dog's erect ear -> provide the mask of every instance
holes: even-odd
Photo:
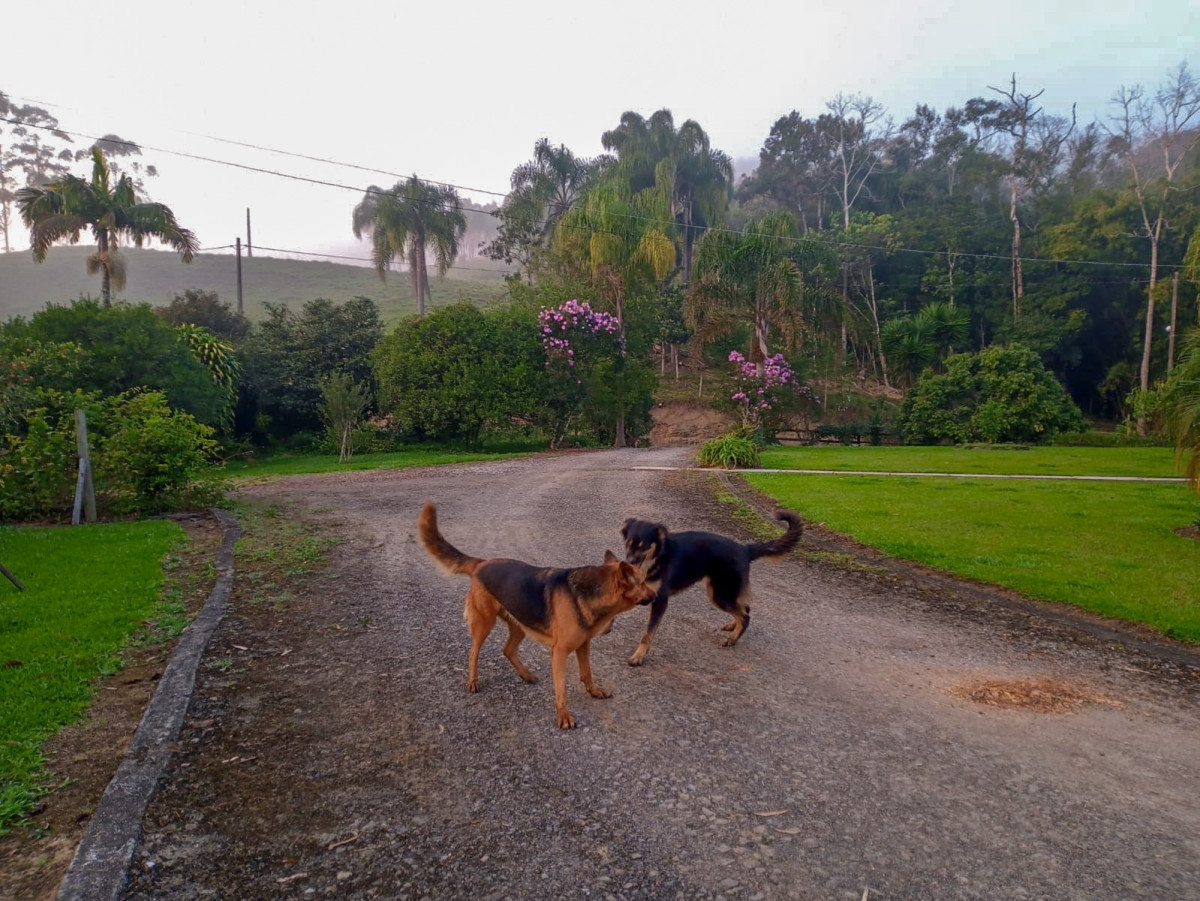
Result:
[[[641,572],[635,567],[628,563],[621,561],[619,565],[620,572],[626,581],[631,585],[635,585],[640,581],[644,581]]]
[[[636,522],[635,518],[630,517],[626,519],[621,530],[622,537],[628,537],[628,532],[632,524]]]
[[[619,558],[616,557],[610,550],[606,550],[604,558],[604,563],[610,565],[619,562]]]

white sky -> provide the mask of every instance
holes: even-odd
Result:
[[[942,110],[1005,83],[1015,70],[1022,88],[1044,88],[1046,109],[1064,113],[1077,101],[1081,122],[1095,118],[1120,84],[1156,85],[1182,59],[1200,71],[1200,0],[968,2],[964,0],[862,0],[858,4],[739,1],[732,3],[611,0],[600,4],[514,0],[430,4],[200,1],[184,5],[133,0],[103,5],[70,0],[55,4],[11,3],[3,16],[0,92],[47,106],[65,129],[91,135],[114,133],[148,147],[178,150],[362,187],[395,183],[395,177],[327,166],[205,140],[207,134],[503,193],[513,168],[529,158],[535,139],[545,136],[586,156],[601,152],[599,137],[629,108],[647,115],[666,105],[678,123],[693,117],[708,131],[714,145],[735,157],[756,156],[774,121],[794,108],[811,117],[838,91],[872,94],[900,121],[921,101]],[[255,245],[355,253],[349,218],[362,193],[318,187],[147,150],[144,157],[161,171],[148,188],[209,246],[227,244],[244,231],[245,207],[252,207]],[[465,189],[462,194],[486,202],[488,195]]]

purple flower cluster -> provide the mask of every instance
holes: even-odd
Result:
[[[756,421],[762,412],[769,411],[780,402],[784,393],[792,393],[806,397],[812,397],[811,389],[800,383],[792,369],[781,353],[763,360],[761,376],[755,363],[747,361],[739,351],[731,351],[729,361],[735,365],[734,377],[736,389],[730,398],[743,409],[743,418],[749,421]]]
[[[538,315],[543,345],[547,355],[547,368],[553,359],[564,360],[570,366],[575,366],[575,350],[571,342],[572,335],[592,336],[606,334],[620,336],[620,324],[616,317],[610,314],[593,310],[589,303],[573,299],[557,307],[543,308]],[[623,340],[619,337],[622,356],[624,352]]]

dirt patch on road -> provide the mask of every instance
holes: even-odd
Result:
[[[1122,706],[1120,702],[1080,685],[1056,678],[1044,677],[1017,679],[983,679],[955,687],[951,693],[961,699],[991,707],[1013,710],[1022,710],[1040,713],[1072,713],[1089,704],[1097,704],[1116,707]]]
[[[28,823],[0,839],[0,897],[35,901],[53,899],[96,805],[119,765],[164,670],[184,623],[202,607],[213,585],[212,561],[222,536],[221,526],[209,515],[180,518],[188,542],[168,558],[163,597],[172,607],[137,633],[125,653],[121,671],[99,684],[87,715],[46,742],[44,751],[50,786]]]

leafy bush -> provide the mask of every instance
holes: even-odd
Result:
[[[43,389],[70,392],[77,390],[111,396],[133,389],[148,388],[162,393],[172,407],[186,411],[205,424],[219,425],[227,414],[228,390],[215,382],[208,369],[193,353],[174,328],[161,321],[147,304],[135,305],[117,303],[105,308],[96,300],[81,298],[67,306],[51,304],[28,320],[13,319],[3,325],[4,344],[29,348],[69,347],[71,359],[42,359],[45,365],[36,382]]]
[[[705,442],[701,445],[697,454],[697,459],[700,465],[728,468],[736,467],[745,468],[758,466],[760,461],[760,453],[758,445],[740,430]]]
[[[529,425],[542,410],[545,394],[545,365],[534,312],[522,307],[501,308],[484,312],[467,303],[459,303],[402,322],[393,333],[381,340],[373,356],[380,412],[388,416],[406,435],[417,439],[478,444],[485,432],[500,432]]]
[[[46,419],[43,411],[30,416],[23,436],[9,434],[0,448],[0,520],[17,521],[52,515],[70,507],[75,486],[77,462],[74,434],[72,428],[64,428]]]
[[[106,509],[117,514],[137,513],[150,514],[211,504],[220,495],[220,488],[213,477],[210,465],[217,448],[212,428],[198,422],[190,415],[170,408],[160,392],[131,392],[109,400],[104,411],[103,436],[97,445],[95,482],[98,494],[104,496]]]
[[[157,513],[212,504],[220,497],[220,487],[209,466],[215,447],[211,428],[198,422],[189,414],[169,408],[161,392],[134,392],[106,399],[80,394],[46,395],[49,405],[26,413],[21,434],[8,433],[0,442],[0,519],[8,521],[63,517],[72,510],[78,467],[75,433],[74,409],[83,407],[87,414],[98,506],[103,514]]]
[[[241,347],[247,389],[257,402],[261,424],[268,429],[270,438],[285,438],[299,432],[323,430],[321,383],[335,373],[344,373],[358,383],[372,387],[371,354],[383,335],[383,327],[377,306],[369,298],[357,297],[338,305],[323,298],[305,303],[298,315],[284,306],[267,305],[267,318],[257,325]]]
[[[1062,433],[1080,431],[1084,427],[1083,416],[1062,387],[1033,351],[1020,345],[991,347],[977,354],[960,354],[947,357],[945,373],[925,372],[903,401],[898,424],[906,444],[928,444],[948,440],[955,443],[981,442],[994,443],[1043,443]]]

